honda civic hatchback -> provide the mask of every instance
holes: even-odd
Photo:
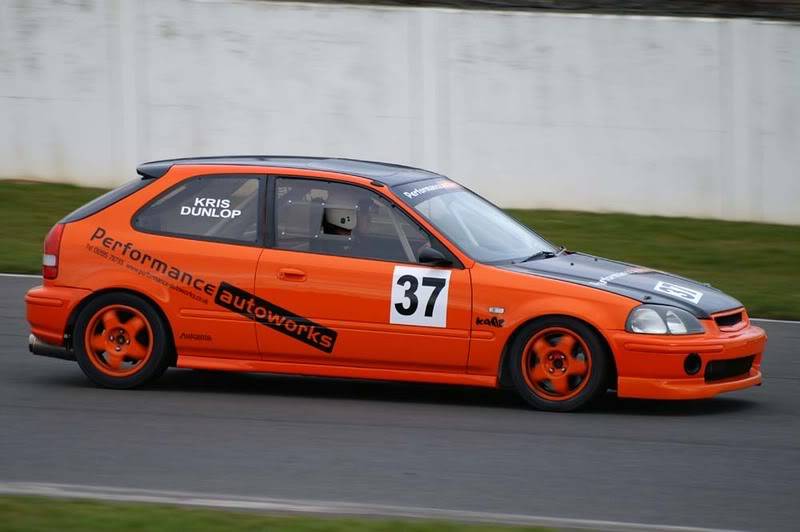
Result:
[[[32,331],[28,346],[33,353],[75,360],[92,383],[111,388],[131,388],[150,382],[170,367],[225,371],[260,372],[513,388],[536,409],[571,411],[614,388],[620,397],[667,399],[703,398],[760,384],[760,366],[767,336],[751,323],[741,302],[709,286],[666,273],[556,247],[479,196],[442,175],[405,166],[344,159],[253,156],[161,160],[140,165],[136,179],[74,211],[54,226],[44,242],[43,283],[26,293],[27,317]]]

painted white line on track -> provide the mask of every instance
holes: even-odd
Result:
[[[772,323],[795,324],[800,324],[800,321],[792,320],[771,319],[761,318],[750,318],[751,321],[760,322]]]
[[[63,484],[16,482],[0,482],[0,494],[33,495],[67,498],[93,499],[107,501],[157,503],[161,504],[297,514],[335,515],[447,520],[466,522],[497,523],[503,524],[631,532],[639,531],[646,532],[656,531],[677,532],[724,532],[720,529],[598,520],[565,518],[518,514],[500,513],[372,504],[233,496],[191,492],[152,490]]]
[[[751,316],[750,321],[773,323],[796,324],[800,324],[800,321],[794,320],[767,319],[765,318],[752,318]],[[4,277],[31,278],[37,278],[41,279],[41,275],[35,274],[27,274],[5,273],[0,273],[0,277]]]

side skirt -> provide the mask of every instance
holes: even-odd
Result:
[[[255,360],[242,360],[184,355],[179,355],[177,361],[178,368],[239,372],[253,372],[287,374],[324,377],[354,378],[359,379],[449,384],[495,388],[499,385],[495,375],[472,375],[464,373],[448,373],[369,368],[345,366],[304,364]]]

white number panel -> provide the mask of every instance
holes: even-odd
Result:
[[[390,308],[390,323],[399,324],[445,328],[447,324],[447,312],[449,291],[450,271],[437,269],[401,266],[395,266],[392,281]]]

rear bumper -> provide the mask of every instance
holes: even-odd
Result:
[[[760,385],[762,381],[761,362],[767,338],[763,329],[750,325],[736,333],[716,334],[684,337],[649,337],[620,331],[611,338],[617,364],[618,378],[618,393],[620,397],[651,399],[699,399],[712,397],[718,394]],[[744,372],[722,379],[711,376],[712,372],[706,373],[709,363],[716,361],[730,361],[743,359],[752,356],[752,364]],[[700,357],[701,364],[697,372],[690,375],[683,364],[691,353]]]
[[[78,303],[91,293],[89,290],[73,288],[52,286],[37,286],[30,289],[25,296],[26,310],[26,316],[33,335],[42,342],[56,346],[64,346],[66,330],[69,318]]]
[[[30,333],[28,344],[29,351],[33,354],[37,355],[66,360],[75,361],[74,352],[63,346],[52,345],[42,341],[34,335]]]

